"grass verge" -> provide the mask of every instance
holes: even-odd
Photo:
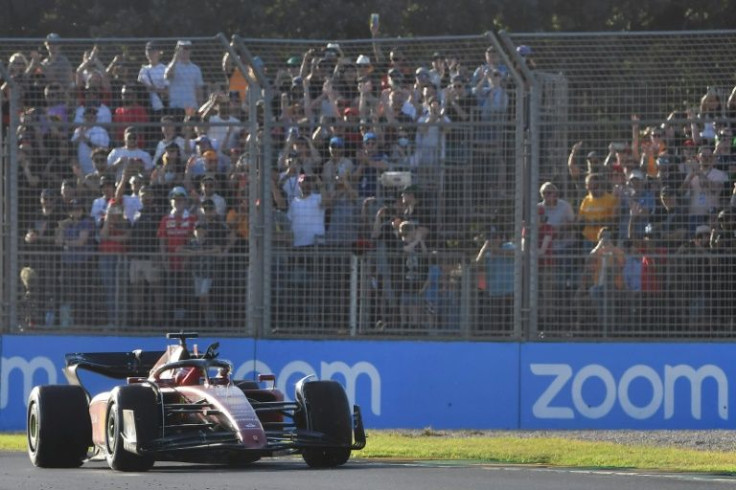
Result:
[[[408,459],[412,460],[473,461],[481,463],[519,464],[608,469],[634,469],[727,474],[736,474],[736,452],[705,451],[636,445],[627,445],[608,442],[593,442],[562,438],[528,438],[472,436],[462,437],[442,437],[430,432],[414,434],[398,433],[390,431],[368,431],[368,445],[364,450],[354,452],[354,457],[366,459]],[[25,434],[0,434],[0,451],[26,451]]]

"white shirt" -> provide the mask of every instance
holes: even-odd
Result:
[[[221,150],[224,151],[238,146],[238,128],[233,128],[229,139],[226,146],[224,143],[228,130],[228,126],[224,125],[220,126],[219,124],[227,124],[238,125],[240,124],[240,120],[230,115],[227,119],[223,119],[218,115],[214,115],[209,118],[210,127],[207,134],[207,135],[210,140],[223,143]]]
[[[132,224],[136,219],[143,207],[139,197],[138,196],[124,195],[123,200],[124,216]],[[91,208],[90,215],[95,221],[95,223],[99,226],[104,218],[109,205],[109,201],[106,197],[102,196],[93,201]]]
[[[225,217],[227,211],[227,207],[225,199],[220,195],[216,193],[211,194],[213,195],[207,196],[200,194],[200,202],[203,202],[208,199],[213,201],[215,206],[216,213],[220,216]]]
[[[325,211],[322,207],[322,196],[319,194],[312,193],[306,197],[296,196],[290,204],[287,215],[291,222],[293,237],[293,246],[297,247],[314,245],[316,242],[315,237],[325,235]]]
[[[96,122],[98,124],[110,124],[112,121],[112,114],[109,108],[105,104],[100,104],[98,108],[97,107]],[[82,124],[84,121],[84,114],[86,107],[84,106],[79,106],[75,109],[74,124]]]
[[[149,89],[149,94],[151,106],[153,110],[160,110],[164,108],[164,105],[159,95],[153,90],[162,90],[168,88],[168,82],[165,78],[165,64],[161,63],[153,66],[149,64],[141,67],[137,80]]]
[[[204,84],[200,68],[196,64],[189,62],[185,63],[180,61],[175,63],[173,70],[173,75],[169,80],[169,104],[170,108],[178,108],[182,109],[199,107],[199,102],[197,98],[197,88],[202,87]]]
[[[155,165],[165,152],[166,146],[172,142],[172,141],[168,141],[160,140],[157,145],[152,159]],[[180,149],[180,155],[186,155],[185,146],[186,144],[184,138],[180,136],[176,136],[173,141],[178,145]]]
[[[110,142],[109,135],[105,129],[99,126],[94,126],[87,128],[80,127],[76,128],[71,139],[72,143],[78,143],[77,152],[77,157],[79,165],[84,176],[94,171],[94,166],[91,157],[91,153],[94,148],[103,147],[107,147]],[[82,140],[83,135],[87,140]]]
[[[132,149],[132,150],[125,147],[116,147],[108,154],[107,161],[108,167],[111,167],[119,158],[140,159],[143,161],[144,169],[149,173],[153,168],[152,157],[145,151],[139,148]],[[122,166],[117,168],[116,175],[116,182],[119,182],[123,175],[124,167]]]
[[[575,214],[571,205],[565,200],[558,198],[555,206],[548,205],[544,205],[544,201],[538,203],[538,206],[544,207],[545,213],[547,217],[547,223],[556,230],[570,225],[575,222]],[[566,231],[562,232],[557,231],[557,234],[552,242],[552,249],[563,249],[572,244],[574,238],[569,227]]]

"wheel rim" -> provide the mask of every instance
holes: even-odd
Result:
[[[115,407],[113,406],[110,410],[107,420],[107,432],[106,430],[107,442],[106,440],[108,451],[110,454],[114,453],[116,444],[116,437],[117,423],[116,418],[114,413]]]
[[[39,434],[39,422],[38,409],[36,403],[32,403],[29,410],[28,429],[28,441],[29,447],[32,452],[36,451]]]

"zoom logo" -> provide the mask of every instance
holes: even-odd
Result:
[[[587,365],[575,372],[569,364],[530,364],[530,370],[535,376],[549,377],[549,382],[532,407],[533,415],[539,419],[573,419],[577,415],[590,419],[599,419],[606,416],[618,404],[625,414],[635,419],[644,420],[652,417],[663,407],[664,420],[674,417],[677,396],[690,396],[690,415],[700,421],[702,414],[702,397],[703,385],[707,380],[716,384],[718,415],[723,420],[728,420],[728,378],[718,366],[708,364],[696,369],[688,365],[665,365],[662,375],[651,367],[643,364],[631,366],[618,379],[604,366],[597,364]],[[632,386],[635,382],[639,388],[644,383],[649,388],[641,391],[649,393],[642,399],[641,393],[632,398]],[[586,390],[586,386],[597,384],[598,394],[602,385],[602,396],[591,396],[591,389]],[[567,392],[572,405],[560,404],[560,399],[567,399]]]

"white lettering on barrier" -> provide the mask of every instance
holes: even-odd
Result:
[[[45,372],[48,380],[48,384],[57,384],[57,370],[52,361],[46,357],[36,357],[29,361],[24,358],[17,356],[7,358],[0,358],[0,409],[6,408],[9,402],[11,390],[10,389],[10,379],[11,375],[14,371],[18,371],[22,374],[23,396],[23,402],[26,403],[29,395],[34,385],[34,379],[36,371],[41,371]]]
[[[19,356],[9,358],[0,358],[0,408],[7,407],[11,395],[17,392],[11,387],[10,378],[13,371],[19,371],[22,377],[24,403],[26,403],[29,394],[35,384],[57,384],[57,370],[52,361],[46,357],[36,357],[29,361]],[[379,416],[381,412],[381,377],[379,372],[373,364],[363,361],[352,366],[340,361],[331,363],[321,362],[319,379],[337,379],[344,378],[346,387],[346,393],[351,405],[355,403],[358,378],[362,375],[367,376],[370,381],[371,412]],[[290,378],[296,374],[299,378],[312,374],[317,374],[315,369],[308,363],[304,361],[292,361],[284,366],[277,378],[276,387],[289,396],[285,391],[286,385]],[[235,369],[233,377],[237,379],[243,379],[251,372],[270,373],[274,371],[264,362],[249,360],[241,364]],[[44,371],[48,379],[47,383],[33,383],[37,371]]]
[[[282,391],[288,398],[292,394],[286,393],[286,384],[295,374],[298,378],[316,373],[320,379],[337,379],[344,378],[346,394],[351,405],[355,403],[358,378],[362,375],[367,376],[370,381],[370,402],[371,414],[381,415],[381,377],[379,372],[373,364],[363,361],[357,363],[351,367],[347,364],[339,361],[331,363],[321,362],[319,374],[309,363],[302,361],[292,361],[284,366],[277,376],[276,387]],[[241,364],[235,369],[234,374],[235,379],[243,379],[252,372],[269,373],[274,372],[266,363],[251,360]]]
[[[676,381],[680,379],[689,382],[691,401],[690,405],[692,418],[699,420],[702,416],[702,384],[707,378],[711,378],[717,383],[717,398],[718,414],[721,419],[728,420],[728,378],[718,366],[708,364],[696,369],[688,365],[664,365],[664,382],[655,369],[649,366],[640,364],[628,368],[617,383],[611,372],[603,366],[596,364],[586,365],[573,375],[573,368],[567,364],[530,364],[530,371],[537,376],[553,376],[552,380],[533,405],[532,412],[537,419],[571,419],[575,417],[575,411],[569,406],[552,406],[553,400],[567,385],[571,378],[571,400],[576,411],[585,418],[596,419],[606,416],[612,409],[617,399],[624,413],[633,418],[643,420],[653,417],[664,403],[664,419],[671,419],[675,412]],[[642,406],[635,405],[630,398],[629,393],[632,382],[640,377],[652,387],[651,400]],[[603,383],[605,395],[602,401],[597,405],[592,405],[585,400],[583,394],[583,384],[593,378],[597,379]]]
[[[574,413],[572,409],[568,407],[554,407],[550,405],[553,399],[562,389],[567,382],[572,376],[572,369],[569,365],[563,364],[531,364],[530,368],[533,374],[540,376],[554,376],[554,378],[547,388],[540,396],[534,404],[532,408],[532,412],[536,418],[553,419],[574,419]]]
[[[380,374],[376,368],[370,363],[364,361],[356,363],[351,369],[346,363],[340,362],[329,363],[321,362],[321,377],[325,379],[333,379],[337,374],[345,377],[345,389],[351,405],[354,404],[355,400],[357,378],[362,374],[367,375],[371,383],[371,412],[376,415],[380,415],[381,409],[381,381]]]

